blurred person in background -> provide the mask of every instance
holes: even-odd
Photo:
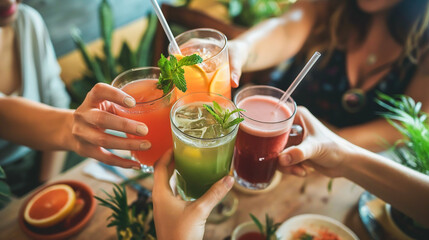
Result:
[[[384,119],[380,119],[377,113],[381,108],[374,102],[378,90],[388,95],[405,94],[424,104],[422,111],[429,112],[429,57],[428,53],[429,21],[429,0],[318,0],[310,1],[302,0],[294,4],[283,16],[267,20],[250,29],[243,34],[229,42],[229,51],[231,70],[231,84],[237,87],[241,71],[252,71],[272,67],[289,60],[291,63],[280,78],[272,80],[271,84],[282,89],[287,89],[314,52],[318,51],[322,52],[322,57],[300,84],[292,96],[297,103],[306,107],[340,136],[357,145],[373,151],[384,150],[381,142],[385,140],[392,143],[401,136]]]
[[[0,114],[0,164],[5,170],[8,182],[14,195],[23,195],[40,183],[40,172],[60,162],[62,157],[52,153],[56,150],[74,151],[85,157],[92,157],[109,164],[118,166],[140,168],[140,163],[118,157],[105,149],[114,148],[132,150],[144,150],[150,148],[150,142],[120,138],[105,133],[104,129],[112,129],[138,135],[146,135],[148,128],[143,124],[116,116],[112,112],[112,102],[132,108],[135,104],[135,100],[125,93],[106,84],[97,84],[88,94],[86,99],[77,110],[68,110],[70,98],[60,77],[60,70],[47,29],[40,15],[33,9],[17,0],[0,0]],[[34,151],[33,149],[41,150],[42,153]]]

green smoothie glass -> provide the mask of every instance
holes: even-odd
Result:
[[[212,106],[214,100],[223,108],[232,111],[237,108],[232,101],[220,95],[213,93],[191,93],[180,98],[173,106],[170,113],[170,118],[173,140],[176,177],[177,184],[176,187],[178,192],[184,200],[191,201],[200,197],[216,182],[230,173],[230,170],[236,136],[238,129],[238,124],[227,129],[223,129],[210,113],[203,107],[203,103]],[[239,117],[239,113],[235,113],[229,118],[234,119]]]

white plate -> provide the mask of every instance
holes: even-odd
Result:
[[[280,240],[291,240],[294,233],[301,229],[305,230],[307,233],[317,235],[318,231],[324,229],[328,230],[330,232],[337,234],[341,240],[358,240],[359,238],[347,227],[343,224],[336,220],[322,215],[312,214],[302,214],[291,218],[284,222],[278,229],[276,233]]]

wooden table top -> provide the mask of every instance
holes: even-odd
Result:
[[[253,194],[244,193],[235,188],[231,190],[238,196],[239,202],[237,211],[234,215],[223,222],[216,224],[207,223],[204,239],[209,240],[221,240],[231,235],[234,228],[242,222],[250,221],[249,212],[262,220],[267,212],[277,222],[283,222],[296,215],[308,213],[320,214],[334,218],[345,224],[361,239],[370,239],[359,217],[357,206],[359,197],[364,190],[357,185],[345,179],[339,178],[334,180],[331,192],[327,190],[329,179],[317,173],[312,173],[306,178],[300,178],[293,176],[283,175],[278,185],[267,193]],[[115,229],[106,227],[107,223],[106,219],[111,213],[110,209],[97,205],[94,215],[87,226],[70,239],[116,239]],[[15,199],[4,209],[0,211],[0,239],[29,239],[20,228],[18,222],[18,213],[21,206],[26,197]],[[83,168],[94,159],[87,159],[75,167],[49,181],[48,183],[60,180],[73,179],[84,182],[89,185],[97,196],[104,196],[103,189],[107,192],[112,192],[112,184],[95,179],[83,173]],[[153,178],[148,178],[141,181],[144,186],[151,189],[153,182]],[[135,200],[137,196],[136,192],[128,187],[129,202]]]

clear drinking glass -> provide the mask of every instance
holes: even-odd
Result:
[[[157,89],[157,83],[160,73],[160,69],[156,67],[142,67],[128,70],[118,75],[112,82],[112,86],[120,89],[132,96],[136,101],[136,106],[132,108],[126,108],[115,104],[115,114],[120,116],[138,121],[146,124],[149,130],[147,136],[138,136],[127,133],[127,138],[144,139],[151,142],[151,148],[144,151],[131,151],[131,155],[134,160],[138,160],[142,165],[143,172],[153,172],[153,165],[168,149],[172,147],[172,141],[169,118],[169,112],[176,98],[174,89],[167,94],[163,94],[163,90]]]
[[[234,98],[234,103],[240,108],[247,111],[240,113],[245,120],[241,123],[238,131],[234,155],[234,177],[239,184],[250,189],[264,189],[270,184],[276,170],[278,161],[278,155],[286,146],[296,111],[296,104],[292,98],[288,98],[286,102],[282,102],[276,110],[276,106],[285,91],[269,86],[250,86],[239,91]]]
[[[179,35],[175,38],[183,55],[185,56],[194,54],[195,53],[199,55],[203,58],[203,62],[197,65],[184,67],[185,73],[185,79],[187,83],[188,89],[185,93],[200,92],[211,92],[220,94],[229,99],[231,99],[231,95],[230,74],[227,41],[226,35],[216,30],[207,28],[200,28],[187,31]],[[177,89],[178,98],[184,95],[184,93]],[[168,48],[169,54],[173,52],[171,43]],[[181,55],[174,55],[180,60],[183,56]]]
[[[220,95],[213,93],[192,93],[184,96],[175,102],[171,110],[170,116],[173,139],[176,178],[177,184],[176,188],[178,192],[184,200],[191,201],[200,197],[216,182],[230,173],[231,163],[238,126],[234,125],[228,129],[223,129],[203,106],[203,104],[211,105],[214,100],[222,107],[231,111],[236,108],[232,101]],[[237,112],[230,117],[233,119],[239,117]]]

